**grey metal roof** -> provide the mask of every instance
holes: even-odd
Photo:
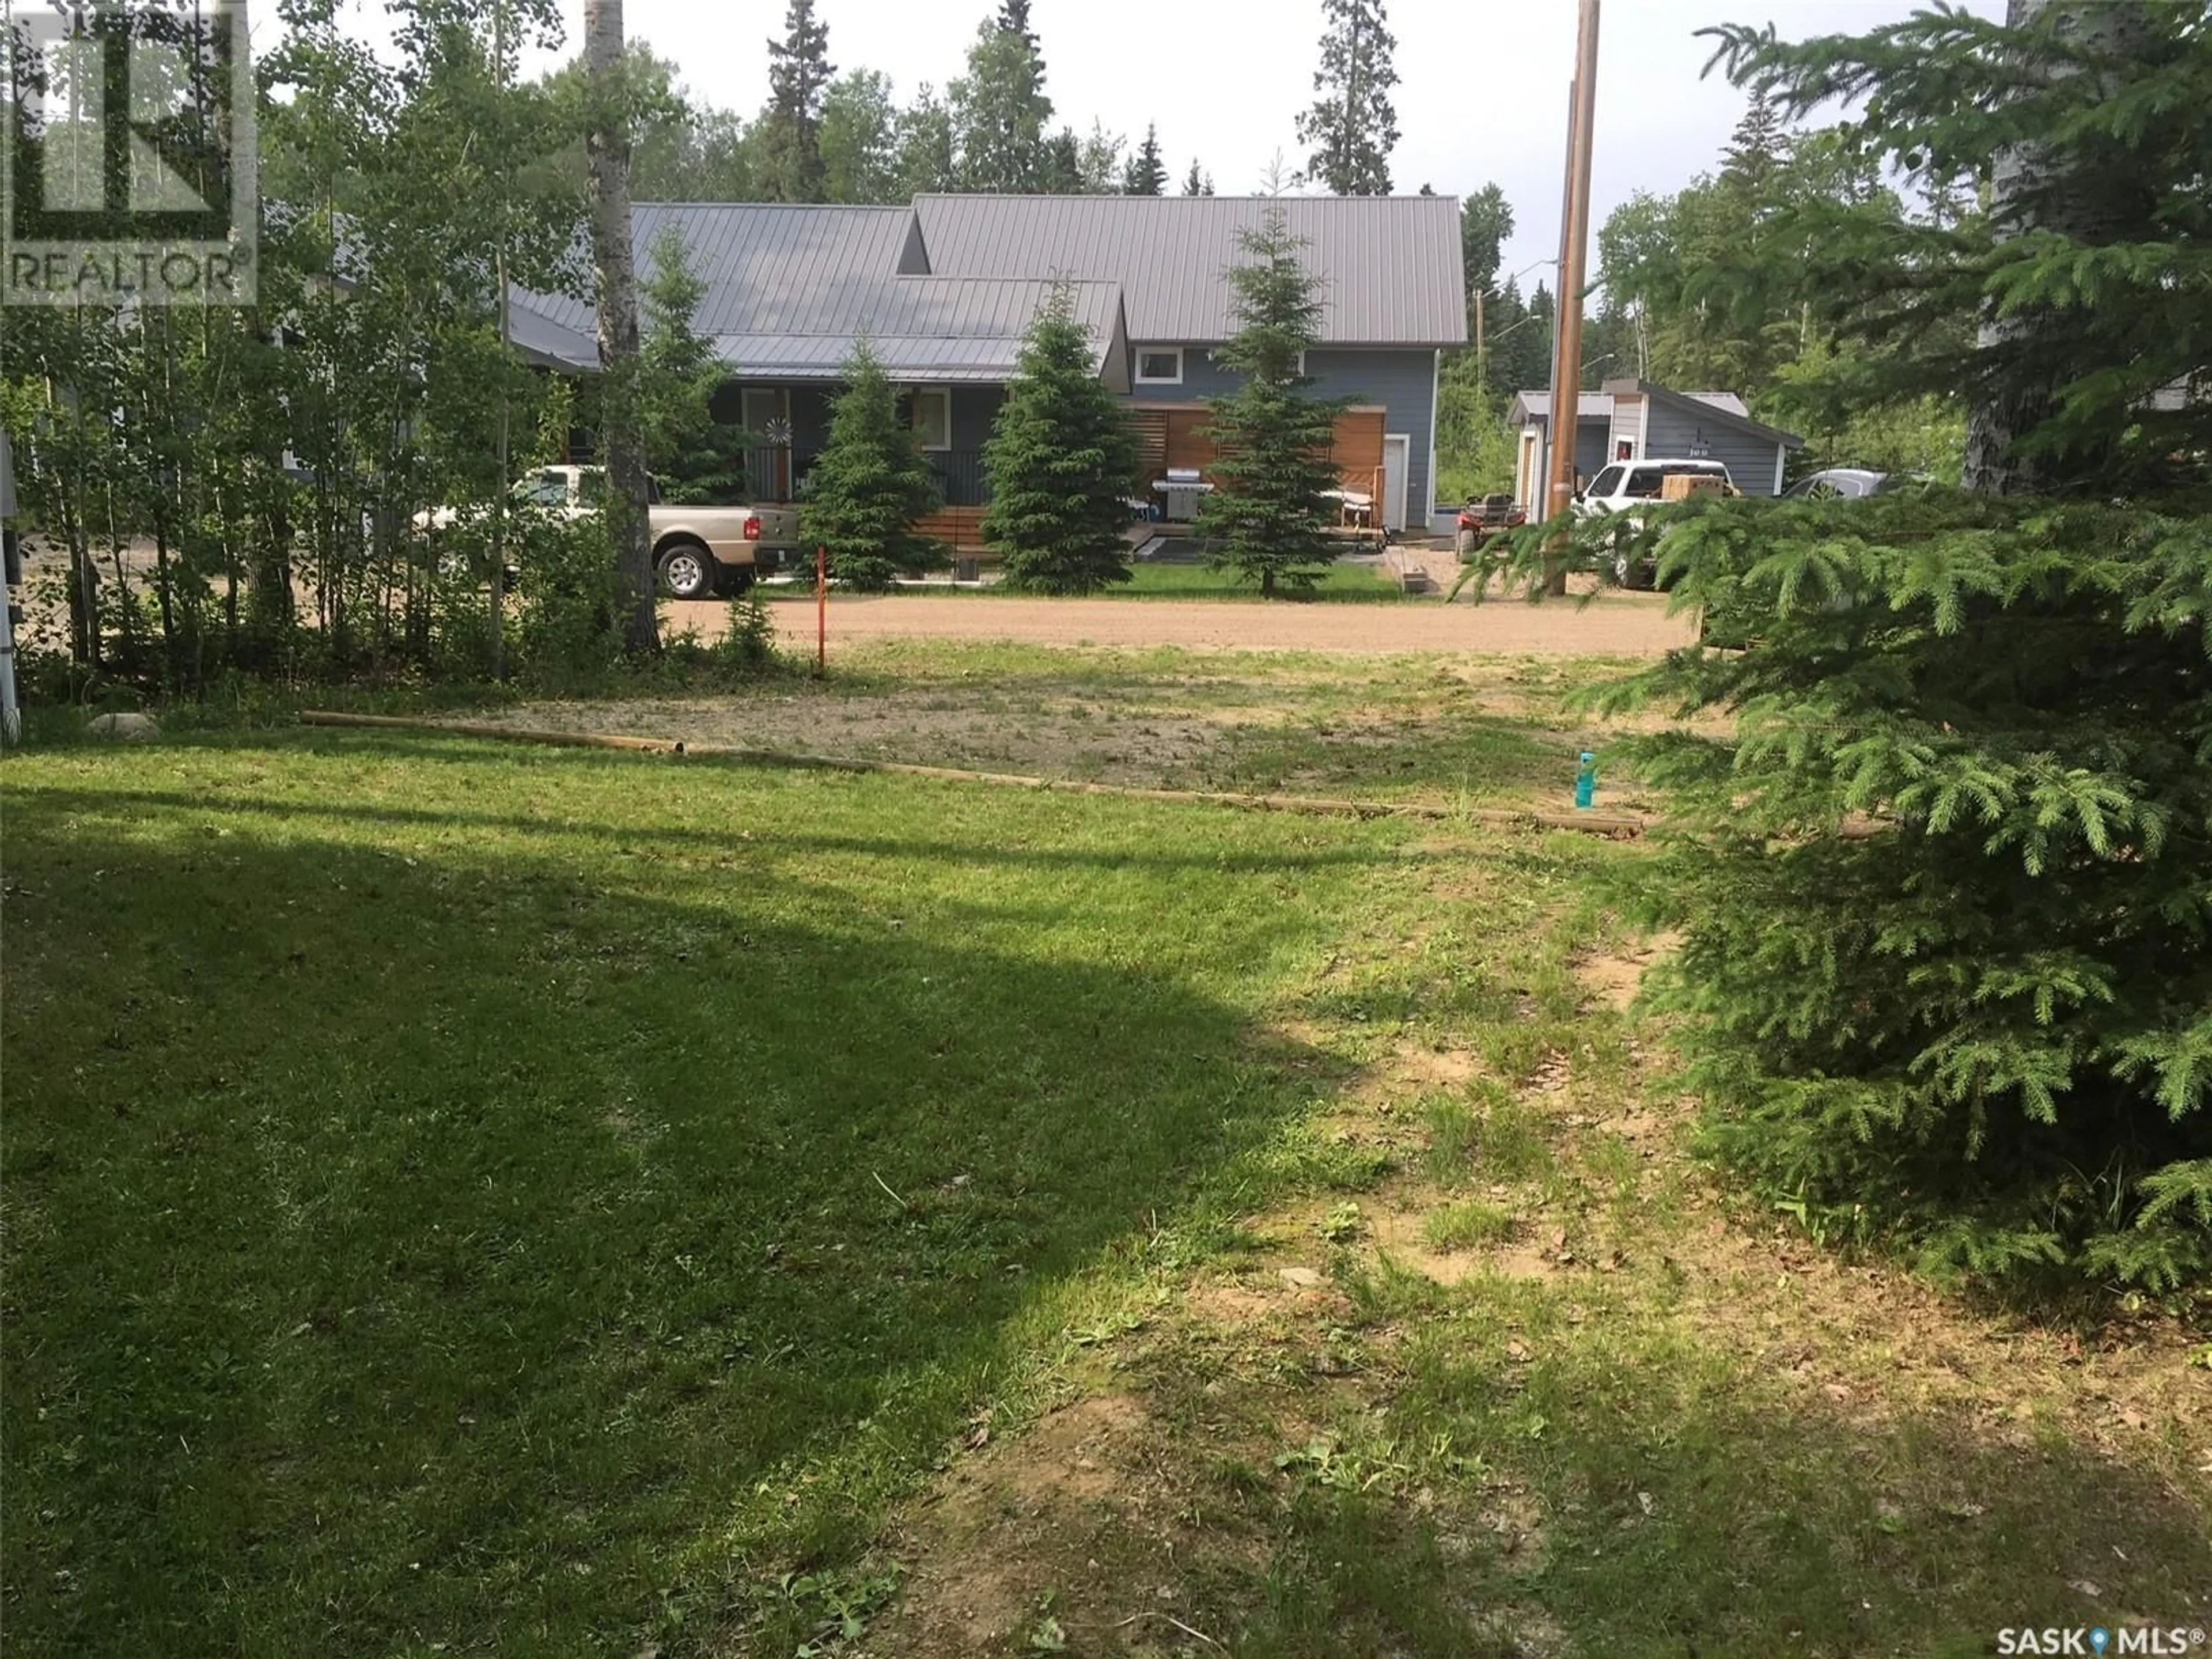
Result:
[[[1668,394],[1709,404],[1740,419],[1749,419],[1747,406],[1737,393],[1723,392],[1692,392]],[[1609,419],[1613,410],[1613,393],[1608,391],[1583,392],[1578,396],[1577,420]],[[1550,410],[1550,393],[1544,390],[1529,390],[1518,392],[1516,402],[1527,418],[1548,419]]]
[[[671,227],[684,239],[691,268],[705,287],[694,322],[735,369],[800,378],[832,378],[863,335],[895,380],[1005,380],[1012,374],[1024,335],[1053,286],[1037,280],[900,275],[915,266],[911,209],[808,205],[653,204],[634,210],[633,240],[641,274],[648,271],[656,240]],[[515,343],[536,360],[579,368],[597,367],[593,304],[570,296],[517,292],[511,308]],[[1120,289],[1109,282],[1070,283],[1076,319],[1091,336],[1101,372],[1119,382],[1118,357],[1127,346]]]
[[[1740,395],[1723,392],[1681,392],[1644,380],[1609,381],[1602,391],[1578,392],[1577,421],[1611,421],[1616,395],[1641,395],[1675,405],[1697,404],[1756,437],[1794,449],[1803,447],[1802,436],[1765,425],[1751,417]],[[1517,392],[1507,415],[1509,425],[1549,422],[1551,398],[1548,391],[1530,389]]]
[[[1454,198],[1176,198],[923,195],[914,203],[928,269],[939,275],[1035,278],[1060,274],[1116,282],[1122,288],[1132,341],[1201,344],[1225,340],[1235,330],[1227,270],[1241,259],[1237,233],[1261,224],[1269,210],[1280,208],[1292,233],[1308,243],[1304,258],[1322,284],[1322,340],[1328,343],[1443,347],[1464,343],[1468,327],[1458,204]]]

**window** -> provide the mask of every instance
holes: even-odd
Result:
[[[1142,348],[1138,350],[1135,379],[1139,384],[1160,384],[1180,385],[1183,379],[1183,353],[1182,348]]]
[[[926,451],[949,451],[951,447],[951,393],[949,388],[927,388],[914,391],[911,399],[912,425],[921,447]]]
[[[756,442],[768,442],[769,432],[784,418],[783,394],[779,388],[745,387],[740,393],[741,424]]]
[[[513,488],[512,493],[518,501],[531,505],[552,507],[566,506],[568,497],[568,477],[564,473],[548,471],[519,481]]]
[[[1660,469],[1645,467],[1632,470],[1622,494],[1628,498],[1656,498],[1661,494],[1662,472]]]
[[[1624,469],[1617,465],[1604,468],[1588,488],[1587,494],[1596,498],[1607,498],[1613,495],[1619,484]]]

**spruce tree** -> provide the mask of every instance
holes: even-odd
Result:
[[[644,319],[640,401],[647,461],[657,477],[663,497],[677,502],[727,501],[744,500],[743,434],[714,414],[714,398],[729,373],[713,342],[696,330],[696,311],[705,291],[681,234],[673,223],[665,226],[651,247],[651,270],[639,289]]]
[[[1391,91],[1399,81],[1391,58],[1396,43],[1388,29],[1383,0],[1323,0],[1325,27],[1321,44],[1321,64],[1313,78],[1316,101],[1296,118],[1298,141],[1310,149],[1303,178],[1339,196],[1390,194],[1389,155],[1400,137]]]
[[[1075,318],[1070,289],[1057,287],[1032,324],[984,456],[992,498],[981,527],[986,543],[1003,556],[1009,586],[1052,593],[1086,593],[1131,578],[1124,531],[1131,517],[1126,500],[1133,487],[1139,460],[1133,429],[1121,407],[1096,372],[1097,345]]]
[[[1182,194],[1187,198],[1212,197],[1215,192],[1212,177],[1202,171],[1199,160],[1194,157],[1183,182]]]
[[[1201,500],[1199,523],[1213,562],[1273,596],[1279,587],[1310,588],[1336,553],[1328,529],[1338,515],[1330,492],[1340,485],[1332,454],[1337,418],[1345,404],[1307,396],[1313,381],[1303,372],[1303,356],[1317,341],[1322,307],[1317,283],[1301,261],[1302,240],[1291,234],[1282,210],[1271,208],[1261,228],[1240,231],[1238,243],[1247,259],[1230,270],[1238,332],[1213,355],[1217,362],[1244,378],[1233,397],[1211,400],[1209,435],[1220,452],[1210,470],[1217,489]]]
[[[1938,10],[1869,33],[1782,44],[1767,30],[1722,33],[1731,75],[1795,118],[1838,100],[1861,109],[1842,136],[1922,190],[1992,167],[1991,213],[1978,224],[1920,218],[1860,234],[1851,216],[1809,198],[1769,243],[1794,266],[1801,301],[1853,347],[1838,393],[1867,407],[1953,384],[1976,408],[1969,492],[1932,489],[1851,502],[1699,501],[1650,514],[1627,555],[1654,551],[1681,608],[1747,649],[1679,653],[1607,700],[1734,716],[1727,736],[1703,723],[1629,748],[1678,829],[1638,878],[1640,913],[1685,940],[1656,1000],[1674,1016],[1717,1147],[1795,1210],[1845,1237],[1897,1242],[1932,1268],[2023,1286],[2065,1279],[2166,1291],[2212,1279],[2212,400],[2201,392],[2212,263],[2203,108],[2212,100],[2212,29],[2201,6],[2016,0],[2004,26]]]
[[[768,162],[765,186],[769,200],[811,204],[825,200],[820,137],[823,101],[836,70],[827,58],[827,27],[814,16],[814,0],[789,0],[785,39],[769,41],[770,100],[763,121],[763,136]]]
[[[842,387],[834,403],[828,443],[810,471],[801,507],[801,535],[807,546],[826,548],[832,572],[845,586],[866,591],[884,591],[897,575],[917,574],[945,563],[942,545],[916,534],[915,525],[938,504],[939,490],[908,422],[902,417],[897,396],[872,348],[865,340],[856,343],[844,367]]]
[[[1123,193],[1133,196],[1159,197],[1164,193],[1168,179],[1158,137],[1156,123],[1148,123],[1145,139],[1128,161],[1122,185]]]

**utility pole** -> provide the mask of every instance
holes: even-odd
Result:
[[[1486,291],[1479,286],[1474,295],[1475,346],[1477,356],[1479,388],[1486,398],[1488,388],[1485,312]]]
[[[498,242],[495,257],[501,384],[495,439],[498,481],[494,506],[489,613],[489,665],[493,680],[504,680],[504,611],[511,456],[511,398],[512,337],[507,245],[512,218],[504,145],[501,160]],[[505,0],[497,0],[494,15],[495,70],[501,101],[500,121],[507,119],[508,73]]]
[[[1574,454],[1577,433],[1582,331],[1601,0],[1580,0],[1577,68],[1569,137],[1565,211],[1563,227],[1560,276],[1555,313],[1556,344],[1552,394],[1546,516],[1555,520],[1570,511],[1574,488]],[[1555,540],[1547,581],[1547,592],[1565,592],[1565,570],[1562,542]]]

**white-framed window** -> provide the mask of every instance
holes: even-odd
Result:
[[[1135,382],[1141,385],[1181,385],[1183,380],[1183,349],[1180,347],[1139,347],[1136,355]]]
[[[911,394],[912,425],[921,449],[933,452],[946,452],[952,448],[951,430],[951,390],[945,387],[916,388]]]

